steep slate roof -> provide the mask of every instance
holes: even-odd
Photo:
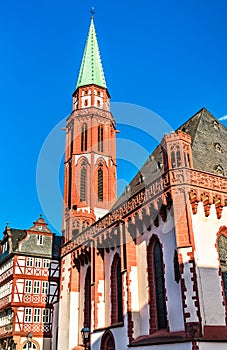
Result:
[[[205,172],[227,176],[227,128],[221,123],[207,110],[207,109],[203,108],[198,112],[179,128],[178,130],[182,130],[190,135],[192,139],[192,144],[193,164],[194,168]],[[222,175],[221,172],[221,167],[223,170]]]
[[[7,227],[6,228],[4,232],[3,231],[4,236],[2,240],[0,241],[1,245],[8,240],[9,236],[8,235],[9,233],[12,241],[12,252],[16,252],[18,249],[18,245],[20,241],[24,239],[27,235],[26,231],[25,230],[15,229]],[[5,252],[0,254],[0,261],[4,260],[9,254],[9,250],[5,251]]]
[[[227,128],[222,124],[206,109],[204,107],[193,116],[175,131],[181,130],[187,133],[191,136],[192,147],[193,165],[194,169],[214,174],[227,176]],[[114,208],[121,204],[148,184],[160,176],[163,172],[162,161],[163,163],[161,148],[159,144],[136,175],[116,202],[113,207]],[[221,173],[223,168],[223,173]]]
[[[10,229],[10,231],[12,235],[12,246],[13,252],[18,250],[18,245],[21,240],[25,238],[27,234],[25,230],[15,229]]]
[[[101,87],[106,88],[106,83],[103,69],[101,59],[97,38],[94,24],[94,20],[92,16],[89,30],[85,48],[80,69],[77,83],[76,88],[87,85],[91,84],[95,84]]]

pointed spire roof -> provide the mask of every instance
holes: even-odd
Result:
[[[95,29],[93,16],[92,16],[89,30],[85,48],[80,69],[76,87],[76,89],[81,86],[83,86],[91,84],[95,84],[101,87],[107,88],[103,69],[101,59],[97,38]]]

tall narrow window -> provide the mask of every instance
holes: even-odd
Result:
[[[98,201],[101,202],[103,201],[103,171],[102,166],[99,166],[98,171]]]
[[[49,323],[50,319],[50,309],[43,309],[42,318],[42,322],[45,323]]]
[[[72,167],[71,160],[68,165],[68,207],[70,210],[71,206],[71,198],[72,182]]]
[[[25,293],[29,293],[29,295],[32,291],[32,280],[25,280]]]
[[[103,137],[104,133],[103,126],[98,126],[98,151],[103,152]]]
[[[39,323],[40,322],[40,318],[41,310],[40,308],[34,308],[34,316],[33,317],[34,323]]]
[[[227,303],[227,237],[222,234],[222,235],[219,236],[218,241],[218,248],[220,263],[222,275],[222,277],[224,288],[224,292],[226,301]]]
[[[71,135],[70,148],[70,156],[72,156],[73,152],[73,145],[74,135],[74,131],[72,127],[71,131]]]
[[[40,281],[36,280],[34,281],[33,290],[34,295],[35,294],[39,294],[40,292]]]
[[[31,323],[32,319],[32,309],[30,308],[25,308],[24,321],[26,323]]]
[[[33,258],[29,257],[27,257],[26,262],[26,266],[28,267],[32,267],[33,265]]]
[[[81,151],[87,151],[87,124],[85,123],[83,123],[81,131]]]
[[[150,304],[150,333],[158,329],[163,329],[167,328],[166,309],[165,290],[164,281],[164,277],[163,258],[162,251],[160,243],[158,239],[154,239],[149,245],[147,254],[148,260],[148,280],[149,284]]]
[[[37,245],[43,245],[43,235],[39,234],[37,236]]]
[[[85,280],[84,295],[84,324],[90,328],[90,323],[91,317],[90,319],[91,307],[91,269],[92,268],[88,267]]]
[[[181,158],[180,149],[179,145],[178,145],[171,147],[171,158],[172,168],[180,167],[181,165]]]
[[[113,261],[111,269],[111,322],[112,324],[120,322],[123,320],[123,302],[122,298],[123,298],[122,289],[122,285],[121,264],[121,260],[118,254],[116,254]]]
[[[47,295],[48,294],[49,282],[47,281],[42,281],[42,294],[46,294]]]
[[[87,171],[85,167],[82,167],[80,177],[80,201],[83,202],[81,201],[86,201],[86,189],[87,175]]]

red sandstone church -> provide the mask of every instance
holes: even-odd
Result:
[[[227,129],[204,108],[199,111],[175,132],[164,136],[161,142],[120,197],[116,199],[116,124],[110,110],[110,99],[105,80],[93,19],[92,17],[76,88],[73,94],[73,111],[67,120],[66,131],[63,243],[61,254],[61,264],[59,320],[50,330],[52,341],[43,339],[43,335],[36,334],[29,340],[25,333],[15,335],[15,320],[19,319],[18,308],[14,307],[10,325],[11,329],[9,346],[17,342],[17,349],[30,349],[45,350],[84,350],[84,342],[80,331],[85,325],[90,333],[86,347],[92,350],[124,350],[132,348],[139,350],[209,350],[213,349],[226,350],[227,346],[227,175]],[[1,264],[13,255],[6,245],[7,234],[2,242]],[[4,320],[6,308],[2,307],[0,314],[0,322]],[[48,305],[49,310],[58,309],[53,300],[53,305]],[[26,323],[26,312],[21,319],[22,326]],[[34,321],[35,313],[33,304],[31,313]],[[0,329],[4,334],[4,326],[2,322]],[[37,239],[38,231],[32,233]],[[32,281],[42,278],[32,277]],[[55,259],[50,256],[50,263]],[[6,342],[1,345],[6,349]],[[27,253],[23,252],[24,260]],[[15,245],[15,252],[19,252]]]
[[[86,324],[90,331],[89,347],[93,350],[125,350],[132,347],[138,350],[153,349],[207,350],[215,347],[221,350],[227,349],[227,311],[226,307],[227,289],[227,167],[226,159],[227,149],[227,129],[205,109],[199,111],[175,132],[164,136],[161,142],[119,199],[116,199],[116,125],[110,110],[110,99],[103,71],[93,18],[92,17],[76,88],[73,94],[73,111],[67,120],[66,135],[63,242],[61,261],[58,349],[77,350],[84,348],[81,330]]]

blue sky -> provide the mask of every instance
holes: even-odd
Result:
[[[213,1],[209,0],[187,1],[116,0],[112,3],[102,0],[65,1],[55,0],[11,0],[0,4],[0,41],[1,45],[0,66],[0,79],[1,151],[0,195],[0,231],[3,231],[7,220],[11,227],[28,228],[43,210],[38,200],[36,181],[36,171],[38,158],[45,139],[58,123],[71,112],[71,95],[74,90],[90,21],[89,9],[95,7],[95,23],[107,84],[113,102],[122,102],[136,104],[155,112],[175,129],[204,106],[218,118],[227,115],[227,73],[226,69],[227,55],[227,29],[226,25],[227,5],[225,0]],[[147,151],[151,152],[154,146],[149,137],[143,137],[122,126],[122,139],[128,134],[137,143],[142,142]],[[45,193],[53,203],[56,219],[53,229],[61,231],[61,203],[56,203],[48,186]],[[134,174],[133,166],[126,170],[125,160],[119,160],[119,178],[127,183]],[[42,172],[44,179],[52,166],[51,157],[46,170]],[[147,125],[140,116],[142,130]],[[58,170],[58,178],[62,181],[63,172]],[[64,133],[59,142],[64,142]],[[227,126],[227,120],[222,122]]]

